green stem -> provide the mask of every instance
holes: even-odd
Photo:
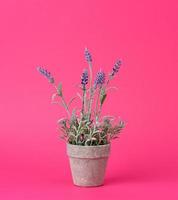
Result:
[[[96,103],[96,108],[95,109],[96,115],[95,113],[96,122],[97,124],[99,119],[98,112],[99,112],[98,109],[99,99],[101,91],[101,87],[98,92]]]
[[[59,97],[61,97],[61,100],[67,113],[69,118],[70,118],[70,113],[66,102],[63,95]],[[55,88],[58,94],[58,90],[56,85],[54,85]]]
[[[89,66],[90,76],[90,87],[89,85],[90,91],[89,103],[88,114],[88,119],[90,120],[91,115],[91,111],[93,99],[93,95],[94,91],[93,93],[92,82],[92,75],[93,77],[92,72],[92,64],[93,63],[89,62]]]
[[[93,78],[92,69],[92,64],[93,63],[89,62],[89,66],[90,76],[90,90],[92,86],[92,76]]]
[[[61,99],[67,113],[70,119],[70,113],[66,102],[62,94]]]
[[[86,89],[84,85],[83,89],[83,93],[82,104],[82,116],[84,116],[85,106],[85,97]]]
[[[87,100],[86,95],[87,97],[87,90],[85,90],[84,99],[84,112],[86,112]]]
[[[106,88],[108,86],[111,80],[110,78],[109,78],[106,83]]]
[[[98,118],[99,120],[100,116],[102,108],[102,104],[101,103],[99,109],[98,114]]]

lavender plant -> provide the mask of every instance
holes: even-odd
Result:
[[[78,93],[82,103],[81,107],[78,111],[75,109],[71,110],[70,106],[76,97],[74,97],[67,103],[64,96],[61,83],[56,85],[54,78],[47,70],[42,67],[37,67],[37,69],[53,86],[56,92],[52,96],[52,103],[59,104],[63,106],[67,114],[67,116],[58,120],[58,124],[61,134],[61,138],[67,142],[74,145],[92,146],[97,145],[102,145],[110,143],[111,140],[117,138],[122,130],[125,126],[125,122],[122,120],[115,122],[114,118],[110,116],[101,116],[102,107],[107,97],[107,93],[110,82],[115,76],[118,72],[122,64],[121,60],[117,60],[114,65],[111,72],[109,73],[107,78],[105,73],[101,70],[97,73],[95,79],[93,80],[92,58],[91,54],[87,48],[85,48],[84,55],[89,67],[89,74],[88,69],[84,69],[81,75],[81,82],[80,86],[81,90],[81,94]]]

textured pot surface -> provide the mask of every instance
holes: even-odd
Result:
[[[91,186],[98,186],[103,185],[105,172],[106,167],[108,158],[110,151],[110,144],[105,145],[93,146],[83,146],[67,144],[67,153],[69,157],[71,170],[74,184],[80,186],[86,186],[84,187]]]

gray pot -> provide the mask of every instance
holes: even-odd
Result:
[[[69,156],[70,164],[71,171],[73,179],[73,183],[78,186],[82,186],[86,187],[93,186],[98,186],[103,185],[105,172],[106,167],[108,158],[110,151],[110,144],[105,145],[93,146],[83,146],[67,144],[67,155]]]

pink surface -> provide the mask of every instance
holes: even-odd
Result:
[[[177,17],[178,4],[176,0],[152,0],[148,1],[138,0],[134,1],[128,0],[120,1],[82,0],[70,1],[48,0],[33,0],[27,1],[17,0],[0,1],[0,64],[1,68],[0,75],[0,159],[0,199],[5,200],[11,199],[15,200],[30,199],[36,200],[55,199],[137,199],[178,199],[178,108],[177,104],[178,100],[177,88],[178,84],[178,61],[177,56],[178,34]],[[96,188],[79,188],[72,185],[68,161],[65,150],[65,144],[59,138],[56,129],[56,122],[59,117],[64,116],[64,111],[55,105],[50,105],[50,96],[52,89],[45,79],[38,74],[35,67],[39,65],[45,65],[54,75],[56,72],[56,80],[63,80],[64,92],[67,99],[76,92],[75,84],[79,81],[82,70],[86,65],[83,58],[83,52],[85,45],[89,48],[93,55],[95,70],[102,68],[109,72],[117,56],[123,58],[124,64],[118,77],[113,81],[113,85],[119,85],[119,92],[111,92],[103,112],[121,116],[128,121],[127,127],[119,140],[112,143],[112,151],[107,170],[105,187]]]

